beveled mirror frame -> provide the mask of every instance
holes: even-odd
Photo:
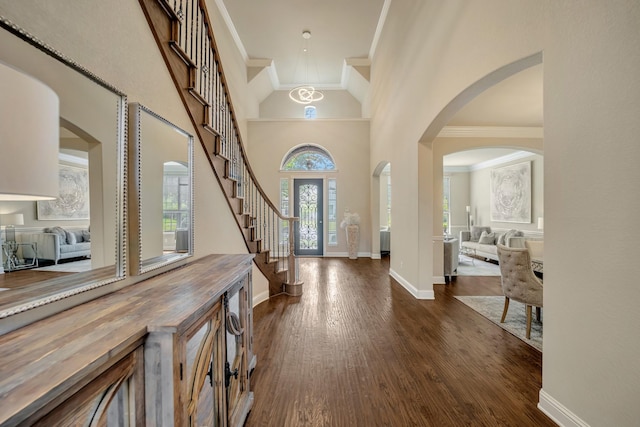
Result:
[[[115,211],[115,268],[111,266],[99,268],[86,273],[75,273],[66,284],[58,284],[49,287],[47,280],[27,286],[28,290],[23,292],[14,300],[9,298],[0,305],[0,334],[54,313],[82,303],[96,297],[96,293],[89,292],[125,279],[126,273],[126,255],[125,248],[126,224],[126,211],[127,141],[127,98],[125,94],[64,55],[30,34],[4,17],[0,15],[0,30],[4,30],[15,36],[115,95],[117,102],[116,144],[117,148]],[[39,313],[30,314],[28,319],[13,320],[8,318],[38,308],[43,308]],[[51,303],[60,303],[52,308]]]
[[[129,103],[129,129],[130,133],[129,158],[129,168],[130,172],[128,187],[130,204],[129,209],[129,240],[131,249],[130,258],[130,270],[132,275],[140,275],[169,265],[193,256],[194,228],[194,175],[193,171],[194,151],[193,147],[194,139],[192,135],[146,107],[138,103]],[[144,240],[142,222],[143,209],[142,202],[142,189],[144,168],[142,154],[142,144],[152,144],[152,141],[144,141],[143,130],[141,126],[141,119],[143,115],[147,115],[165,125],[171,130],[185,137],[187,144],[187,151],[189,192],[188,198],[189,202],[188,250],[184,252],[173,252],[147,259],[143,259],[143,244]]]

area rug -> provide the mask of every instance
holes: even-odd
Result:
[[[504,306],[504,296],[456,296],[454,297],[494,323],[538,350],[542,352],[542,323],[536,320],[535,309],[533,311],[533,316],[531,330],[530,339],[526,339],[526,316],[525,305],[511,299],[505,322],[500,324],[500,321]]]
[[[459,264],[457,270],[457,276],[501,276],[499,265],[472,258],[464,255],[460,255]]]
[[[56,265],[52,265],[33,269],[33,270],[38,271],[44,271],[67,272],[83,272],[91,270],[91,259],[86,259],[84,260],[70,262],[60,263]]]

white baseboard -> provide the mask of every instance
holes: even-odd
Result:
[[[348,258],[349,255],[348,252],[327,252],[322,256],[325,257]],[[358,252],[358,257],[369,258],[373,258],[371,253],[369,252]]]
[[[371,255],[371,259],[381,259],[381,254],[379,253],[372,253]]]
[[[433,279],[433,284],[446,284],[446,280],[444,276],[434,276]]]
[[[269,299],[269,291],[267,290],[253,296],[253,307],[255,307],[261,303]]]
[[[589,425],[574,414],[563,405],[543,390],[542,388],[539,393],[539,399],[538,408],[556,423],[560,426],[565,427],[589,427]]]
[[[433,290],[419,290],[412,285],[400,275],[392,269],[389,269],[390,276],[394,278],[399,283],[410,293],[417,299],[424,299],[431,300],[435,299],[435,295]]]

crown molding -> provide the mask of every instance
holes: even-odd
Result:
[[[72,155],[63,153],[59,153],[58,156],[59,160],[67,163],[85,166],[88,166],[88,159],[87,159]]]
[[[385,0],[383,5],[377,25],[372,42],[369,53],[369,59],[373,58],[376,51],[380,36],[384,27],[390,6],[392,0]]]
[[[511,127],[489,126],[445,126],[436,137],[441,138],[485,138],[489,137],[494,138],[543,138],[543,127]]]
[[[224,4],[223,0],[215,0],[215,3],[219,10],[223,19],[229,30],[238,50],[246,64],[249,59],[249,57],[244,46],[229,14]]]
[[[366,118],[318,118],[314,119],[300,118],[247,118],[246,121],[249,122],[370,122],[370,119]]]
[[[468,166],[444,166],[443,168],[443,172],[446,173],[466,173],[470,171],[470,167]]]
[[[385,0],[383,5],[369,53],[369,57],[361,60],[352,58],[346,58],[343,64],[341,79],[340,83],[324,84],[317,84],[313,85],[315,88],[325,90],[348,90],[348,79],[350,70],[353,66],[370,65],[370,60],[375,52],[380,35],[384,26],[390,5],[391,0]],[[238,50],[244,61],[246,66],[252,66],[254,60],[249,58],[248,54],[237,31],[223,0],[215,0],[215,3],[227,27]],[[301,84],[281,84],[274,62],[266,67],[274,90],[290,90],[297,87]]]
[[[487,168],[501,165],[507,163],[534,155],[535,154],[530,152],[524,151],[517,151],[517,152],[504,156],[489,160],[470,166],[470,171],[476,171]]]
[[[476,171],[501,165],[524,158],[526,158],[535,155],[535,153],[524,151],[518,151],[516,152],[472,165],[466,166],[444,166],[443,172],[448,173],[463,173]]]

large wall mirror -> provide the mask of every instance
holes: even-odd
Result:
[[[20,322],[14,316],[18,314],[33,313],[33,309],[54,303],[72,305],[78,303],[93,290],[123,279],[125,274],[124,236],[126,232],[124,205],[127,148],[125,130],[127,104],[125,95],[78,65],[0,17],[0,61],[43,82],[57,93],[60,101],[60,140],[59,161],[60,197],[54,202],[14,201],[0,201],[0,229],[3,239],[11,238],[18,244],[15,253],[19,268],[6,264],[7,254],[3,253],[4,274],[0,274],[0,332],[8,330]],[[12,219],[16,224],[3,223],[3,218]],[[43,311],[51,312],[55,309],[49,306]],[[12,156],[3,152],[1,156]]]
[[[140,104],[133,103],[129,105],[130,135],[130,180],[129,184],[130,220],[129,240],[132,251],[130,258],[132,274],[141,274],[183,259],[192,255],[193,241],[193,175],[192,171],[193,159],[193,136]]]

